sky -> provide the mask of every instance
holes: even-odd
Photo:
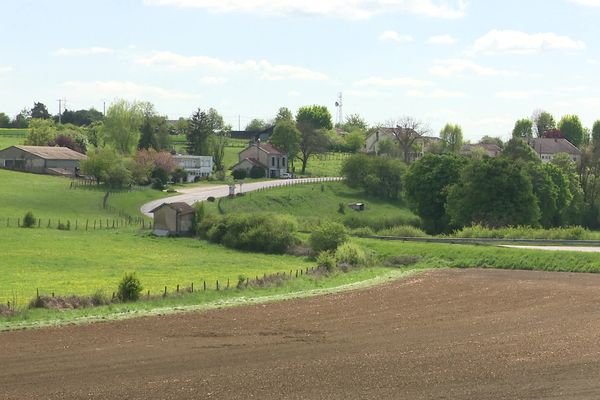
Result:
[[[577,114],[588,128],[600,115],[600,0],[162,0],[0,0],[0,111],[11,116],[42,101],[53,115],[58,113],[59,99],[65,99],[67,109],[95,108],[101,110],[117,99],[151,101],[160,113],[172,119],[189,116],[198,108],[215,107],[235,129],[242,128],[253,118],[271,119],[282,105],[295,112],[301,105],[326,105],[336,121],[338,113],[335,103],[342,92],[342,115],[359,114],[371,125],[384,124],[407,115],[424,122],[435,136],[446,123],[461,124],[466,140],[475,141],[485,134],[508,138],[516,120],[530,116],[536,108],[550,111],[557,120],[565,114]]]

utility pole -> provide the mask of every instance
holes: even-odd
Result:
[[[62,122],[62,109],[63,101],[66,109],[66,105],[67,101],[66,99],[58,99],[59,107],[58,119],[58,123],[61,124]]]
[[[241,131],[241,115],[238,115],[238,131]]]

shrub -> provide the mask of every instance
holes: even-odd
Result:
[[[400,255],[398,256],[392,256],[385,259],[384,264],[385,266],[394,267],[411,265],[419,262],[421,258],[418,256],[414,256]]]
[[[28,211],[25,215],[23,219],[23,222],[22,227],[29,228],[31,228],[35,226],[35,222],[36,222],[35,218],[32,212],[30,211]]]
[[[360,228],[352,229],[351,232],[352,235],[361,236],[371,236],[375,235],[375,233],[371,228],[367,227],[362,227]]]
[[[184,183],[187,182],[188,176],[188,172],[185,170],[181,168],[176,168],[172,175],[172,180],[175,182],[180,182]]]
[[[135,273],[131,273],[125,275],[120,282],[118,286],[117,296],[122,302],[134,301],[138,300],[143,289],[140,280],[136,277]]]
[[[264,178],[266,175],[265,169],[261,167],[255,165],[250,169],[250,173],[249,174],[251,178],[256,179],[260,178]]]
[[[215,197],[211,196],[210,195],[207,199],[208,202],[215,202]]]
[[[70,230],[70,221],[67,221],[66,225],[60,222],[59,221],[57,228],[59,230]]]
[[[152,181],[152,189],[159,190],[164,190],[166,186],[161,181],[160,179],[156,179],[154,178],[150,181]]]
[[[231,248],[243,250],[270,253],[284,253],[289,248],[298,244],[298,240],[294,234],[297,229],[297,222],[293,217],[273,214],[240,214],[223,216],[208,215],[197,225],[197,232],[200,237],[215,243],[219,243]]]
[[[345,214],[345,209],[346,207],[344,203],[342,202],[341,201],[338,205],[338,213],[343,214]]]
[[[420,227],[420,218],[409,213],[386,216],[382,215],[376,216],[371,215],[364,213],[352,213],[345,216],[343,222],[346,227],[353,229],[364,227],[368,227],[375,231],[381,231],[381,230],[403,225],[408,225],[416,227]]]
[[[342,224],[335,222],[326,222],[314,230],[311,235],[309,240],[311,247],[315,253],[319,253],[323,251],[332,251],[336,250],[338,246],[348,240],[348,235],[346,229]]]
[[[470,227],[466,227],[459,231],[454,232],[451,236],[462,238],[485,238],[508,239],[544,239],[555,240],[559,239],[566,240],[588,240],[597,238],[588,230],[579,226],[564,228],[560,228],[544,229],[520,226],[514,227],[498,228],[494,229],[478,225],[474,225]]]
[[[366,252],[359,246],[353,243],[344,243],[337,248],[335,255],[338,263],[343,264],[348,264],[354,266],[360,266],[368,264],[368,257]]]
[[[234,179],[239,180],[245,179],[247,176],[247,171],[243,169],[237,169],[232,171],[232,175]]]
[[[336,266],[336,258],[333,252],[329,251],[323,251],[318,254],[316,261],[317,261],[317,263],[318,267],[323,268],[330,272],[334,270]]]
[[[409,237],[427,237],[428,235],[423,231],[421,229],[406,225],[400,225],[402,226],[397,226],[379,231],[377,235],[386,236]]]

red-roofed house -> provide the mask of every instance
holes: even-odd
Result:
[[[288,155],[284,153],[271,144],[258,141],[251,144],[239,153],[239,162],[231,168],[234,170],[246,170],[248,173],[252,167],[257,166],[264,169],[266,177],[274,178],[278,178],[288,171]]]

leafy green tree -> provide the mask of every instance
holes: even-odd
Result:
[[[333,128],[332,117],[326,106],[313,105],[311,106],[304,106],[299,109],[296,116],[296,121],[301,131],[300,126],[308,126],[314,130],[330,130]]]
[[[579,175],[577,171],[577,166],[568,154],[564,153],[557,153],[551,161],[551,163],[559,168],[568,180],[569,186],[569,190],[572,196],[571,200],[567,207],[563,207],[560,211],[560,219],[561,225],[578,225],[582,224],[582,220],[584,209],[584,195]]]
[[[406,171],[406,166],[401,160],[384,157],[370,156],[363,154],[356,154],[346,159],[342,166],[342,174],[345,178],[348,186],[364,190],[368,194],[385,199],[398,200],[401,196],[403,185],[403,178]]]
[[[131,154],[135,149],[139,141],[140,131],[144,116],[141,102],[130,103],[124,100],[120,100],[110,105],[103,122],[103,133],[106,144],[110,145],[122,154],[127,155]]]
[[[406,164],[410,164],[414,158],[411,154],[415,153],[415,148],[417,144],[417,140],[421,138],[429,132],[429,130],[424,123],[410,116],[406,116],[396,120],[391,120],[387,122],[388,128],[392,134],[395,142],[399,147],[402,153],[403,160]]]
[[[50,119],[41,119],[35,118],[30,121],[30,129],[28,134],[25,140],[25,144],[35,146],[48,146],[50,142],[54,141],[57,135],[56,128],[54,122]]]
[[[533,137],[533,122],[527,118],[523,118],[516,121],[515,125],[512,132],[512,138],[518,138],[527,139]]]
[[[245,129],[246,131],[251,132],[259,132],[264,130],[267,128],[267,124],[264,120],[255,118],[250,121],[247,125]]]
[[[446,204],[449,187],[459,181],[461,171],[468,161],[463,157],[449,154],[439,155],[428,153],[413,163],[409,168],[404,178],[406,198],[414,211],[421,219],[425,229],[430,233],[438,233],[447,232],[451,229],[449,216],[446,211]]]
[[[443,148],[446,152],[455,153],[455,154],[459,153],[462,148],[463,144],[463,137],[462,128],[458,125],[450,124],[446,124],[440,132],[440,136],[442,143]]]
[[[187,149],[189,154],[194,155],[206,155],[210,154],[209,141],[212,135],[224,133],[227,129],[224,123],[222,116],[214,109],[210,108],[206,111],[198,108],[191,118],[187,135]]]
[[[533,162],[537,163],[542,162],[537,154],[525,141],[520,138],[511,138],[506,144],[501,154],[505,158],[515,161],[520,160],[526,162]]]
[[[21,129],[26,128],[29,126],[29,122],[31,118],[30,110],[24,109],[20,112],[20,113],[16,115],[14,119],[11,122],[11,127]]]
[[[554,215],[552,225],[556,227],[563,226],[563,212],[569,208],[573,199],[573,194],[571,191],[571,187],[569,177],[565,175],[559,167],[552,163],[547,163],[542,165],[550,177],[555,186],[557,195],[556,198],[556,209],[557,211]]]
[[[600,149],[600,120],[598,120],[594,122],[591,133],[592,138],[592,142],[594,145],[594,147]]]
[[[369,127],[365,120],[358,114],[351,114],[345,118],[344,124],[342,125],[342,129],[347,132],[352,132],[356,130],[362,131],[363,133],[367,131]]]
[[[84,128],[84,132],[88,140],[89,144],[97,148],[105,145],[104,135],[103,122],[101,121],[97,121]]]
[[[180,117],[170,128],[170,134],[175,135],[187,135],[189,128],[190,124],[190,120],[186,118]]]
[[[225,147],[227,144],[228,135],[225,133],[217,133],[210,138],[211,154],[213,158],[214,167],[216,171],[223,171],[225,168],[224,162],[225,154]]]
[[[302,135],[292,120],[286,120],[284,119],[277,123],[269,140],[273,145],[288,155],[288,159],[292,163],[291,167],[293,172],[293,163],[299,151]]]
[[[10,118],[7,114],[3,113],[0,112],[0,128],[10,128]]]
[[[69,123],[78,126],[86,126],[90,125],[95,122],[102,121],[104,116],[101,112],[93,108],[87,109],[89,110],[83,109],[77,111],[65,110],[61,116],[61,122],[64,124]],[[53,119],[58,123],[58,115]]]
[[[105,182],[110,187],[120,187],[119,185],[129,184],[131,180],[131,174],[125,165],[124,160],[114,149],[106,147],[97,151],[89,153],[87,160],[83,160],[81,164],[82,172],[86,175],[90,175],[95,177],[98,184]]]
[[[48,119],[51,117],[46,107],[43,103],[39,102],[35,102],[33,107],[30,112],[30,115],[32,119]]]
[[[151,121],[152,116],[146,114],[143,119],[142,125],[140,129],[141,133],[138,145],[138,149],[149,149],[151,148],[156,150],[159,149],[157,138],[154,128]]]
[[[553,115],[545,111],[541,110],[535,110],[531,118],[534,125],[535,133],[537,137],[543,137],[545,132],[556,128],[556,124]]]
[[[481,160],[472,160],[462,171],[459,182],[449,187],[446,210],[450,218],[450,223],[457,226],[467,226],[473,224],[479,224],[489,227],[500,227],[514,225],[535,225],[539,222],[540,212],[530,178],[521,163],[515,163],[505,158],[488,158]]]
[[[558,125],[558,128],[563,134],[565,138],[570,142],[577,147],[581,145],[584,139],[584,129],[582,123],[577,115],[566,115],[561,118]]]
[[[359,151],[365,147],[365,136],[364,131],[359,129],[355,129],[345,136],[344,140],[346,149],[351,153],[355,153]]]
[[[536,196],[538,205],[540,210],[540,223],[544,228],[548,228],[552,227],[558,213],[557,203],[558,197],[558,189],[545,165],[538,163],[529,163],[527,171],[531,179],[533,188],[534,195]]]
[[[284,121],[289,121],[294,122],[294,117],[291,111],[286,107],[280,107],[278,111],[273,122],[275,126],[276,125],[281,122]]]

